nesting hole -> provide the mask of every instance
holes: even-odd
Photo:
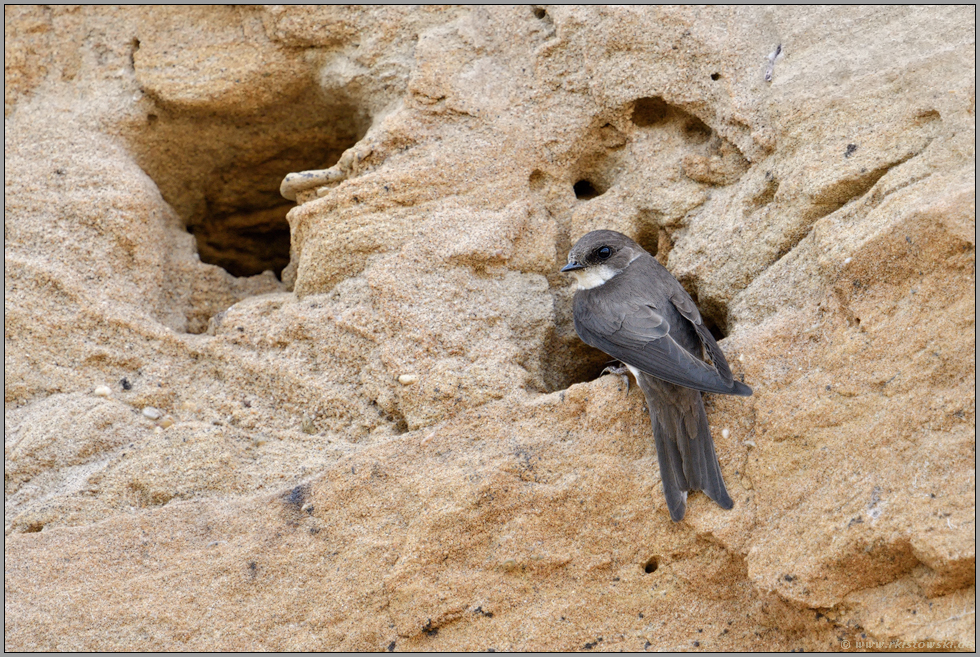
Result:
[[[659,562],[658,558],[654,556],[646,561],[643,567],[645,573],[650,574],[656,571],[659,566]]]
[[[156,105],[148,112],[132,138],[132,150],[140,166],[155,181],[164,199],[172,206],[196,240],[201,261],[222,267],[234,276],[251,276],[271,269],[279,279],[290,260],[290,229],[285,214],[296,205],[280,196],[279,183],[289,172],[325,168],[336,163],[344,151],[354,145],[365,134],[371,118],[350,99],[324,98],[314,87],[296,96],[282,99],[278,104],[236,115]]]
[[[564,330],[554,328],[546,341],[544,350],[541,354],[540,369],[544,386],[541,392],[548,393],[564,390],[574,384],[588,382],[597,379],[612,361],[609,355],[584,343],[574,331],[570,300],[565,301],[559,297],[555,300],[559,316],[557,324]]]
[[[533,9],[533,14],[537,19],[542,20],[547,17],[547,11],[542,7],[535,6]]]
[[[721,79],[721,77],[722,77],[720,73],[715,72],[710,75],[710,79],[713,81],[717,81]]]
[[[581,179],[573,185],[573,190],[577,199],[582,200],[588,200],[601,195],[604,191],[600,191],[594,183],[586,179]]]

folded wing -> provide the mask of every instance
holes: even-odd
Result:
[[[749,387],[734,380],[723,353],[704,323],[690,298],[674,293],[668,299],[681,317],[674,321],[687,322],[694,331],[710,364],[690,352],[675,340],[672,334],[682,330],[689,330],[687,326],[672,327],[662,312],[649,302],[637,300],[636,295],[616,295],[625,300],[609,302],[610,295],[594,295],[587,304],[576,299],[575,323],[577,332],[584,341],[625,363],[660,379],[679,385],[707,392],[747,396],[753,394]]]

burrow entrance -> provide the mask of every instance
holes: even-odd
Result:
[[[146,116],[145,125],[138,127],[132,143],[137,162],[158,186],[164,199],[175,209],[197,241],[201,261],[220,266],[235,276],[251,276],[271,269],[279,279],[290,260],[290,229],[285,215],[296,204],[281,197],[279,190],[282,179],[290,172],[329,167],[337,162],[343,152],[362,138],[370,124],[370,115],[347,98],[326,98],[312,86],[305,92],[259,111],[233,115],[155,107]]]

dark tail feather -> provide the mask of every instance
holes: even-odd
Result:
[[[691,458],[685,460],[685,466],[690,465],[691,474],[688,474],[688,480],[692,490],[701,490],[725,510],[733,508],[734,504],[725,485],[718,458],[716,454],[700,392],[696,391],[691,391],[697,398],[697,413],[698,417],[697,438],[692,441]]]
[[[658,421],[660,414],[650,412],[663,489],[669,512],[673,521],[678,522],[684,517],[686,508],[687,492],[690,488],[684,472],[682,456],[678,449],[675,428],[670,424],[669,420],[665,423]],[[648,395],[648,408],[653,408]]]
[[[664,492],[671,518],[676,522],[683,518],[686,506],[687,492],[691,490],[702,490],[725,510],[734,506],[725,485],[708,427],[708,423],[699,391],[678,386],[643,375],[639,383],[646,396],[654,435]]]

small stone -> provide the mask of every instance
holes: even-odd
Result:
[[[149,406],[142,409],[142,414],[147,418],[151,420],[157,420],[161,418],[163,414],[160,410],[154,407]]]
[[[727,440],[730,436],[730,432],[728,428],[724,428],[721,433],[723,438]]]
[[[848,257],[844,259],[844,264],[847,265],[851,263],[852,259],[851,257]]]
[[[111,394],[111,390],[108,386],[100,385],[95,388],[93,392],[96,396],[105,397],[109,397]]]
[[[401,374],[397,379],[400,384],[404,386],[408,386],[413,384],[418,381],[418,376],[414,374]]]
[[[170,416],[163,417],[163,419],[159,421],[158,426],[164,429],[166,429],[174,425],[175,423],[174,419]]]

